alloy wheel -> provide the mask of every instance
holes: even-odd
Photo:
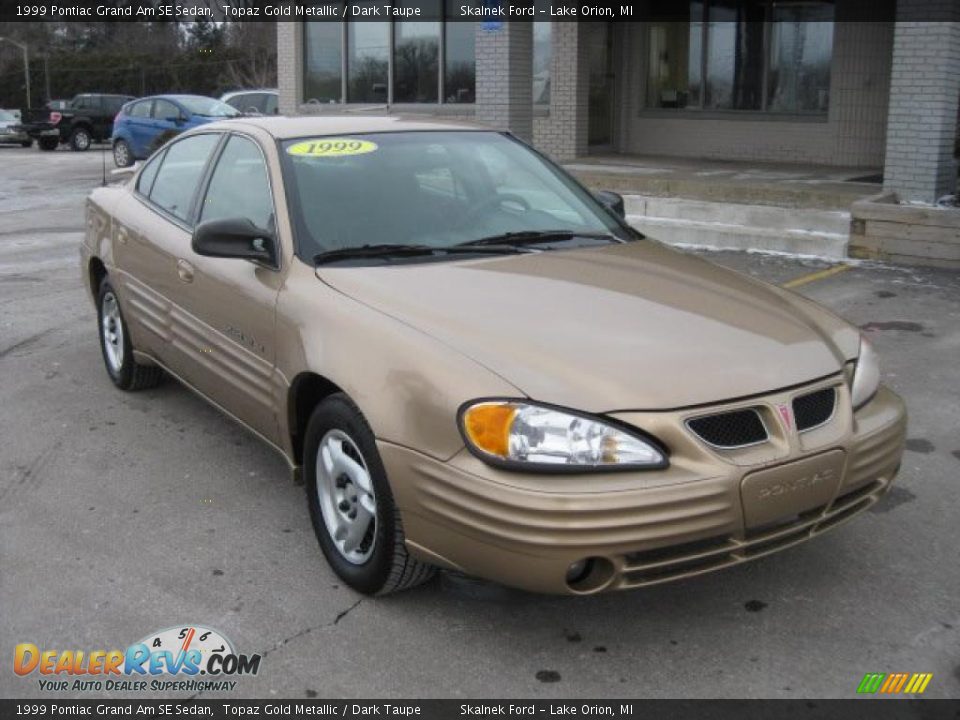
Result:
[[[317,495],[321,512],[328,535],[342,557],[352,564],[359,565],[367,561],[373,553],[376,540],[377,501],[369,470],[356,444],[345,432],[333,428],[325,434],[319,445],[316,461]]]

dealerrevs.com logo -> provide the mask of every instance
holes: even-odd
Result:
[[[129,691],[184,691],[233,690],[238,682],[233,677],[258,674],[261,658],[259,654],[246,655],[237,653],[232,643],[220,632],[200,625],[173,627],[150,634],[123,650],[109,650],[43,649],[33,643],[20,643],[14,649],[14,673],[24,677],[36,675],[40,690],[53,692],[72,691],[124,692]]]

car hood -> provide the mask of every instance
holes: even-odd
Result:
[[[855,328],[806,299],[647,240],[620,245],[495,257],[477,260],[370,267],[320,267],[317,277],[341,292],[426,333],[494,371],[531,398],[592,412],[680,408],[764,393],[837,373],[859,350],[859,333]]]

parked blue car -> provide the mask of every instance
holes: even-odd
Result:
[[[163,95],[143,98],[130,102],[123,106],[114,120],[111,140],[115,164],[119,167],[128,167],[138,160],[146,158],[169,139],[186,130],[211,122],[241,115],[237,109],[216,99],[194,95]]]

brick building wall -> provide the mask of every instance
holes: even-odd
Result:
[[[528,141],[533,139],[533,123],[532,60],[533,48],[532,27],[530,23],[506,22],[497,32],[488,32],[478,23],[476,31],[476,117],[477,121],[496,128],[508,129],[521,138]]]
[[[954,156],[960,98],[960,16],[960,8],[955,3],[950,10],[957,19],[952,22],[939,22],[904,20],[897,23],[894,40],[885,167],[885,188],[896,193],[901,200],[932,204],[942,196],[955,193],[957,188],[957,163]],[[902,0],[903,6],[897,13],[908,19],[915,4]]]

